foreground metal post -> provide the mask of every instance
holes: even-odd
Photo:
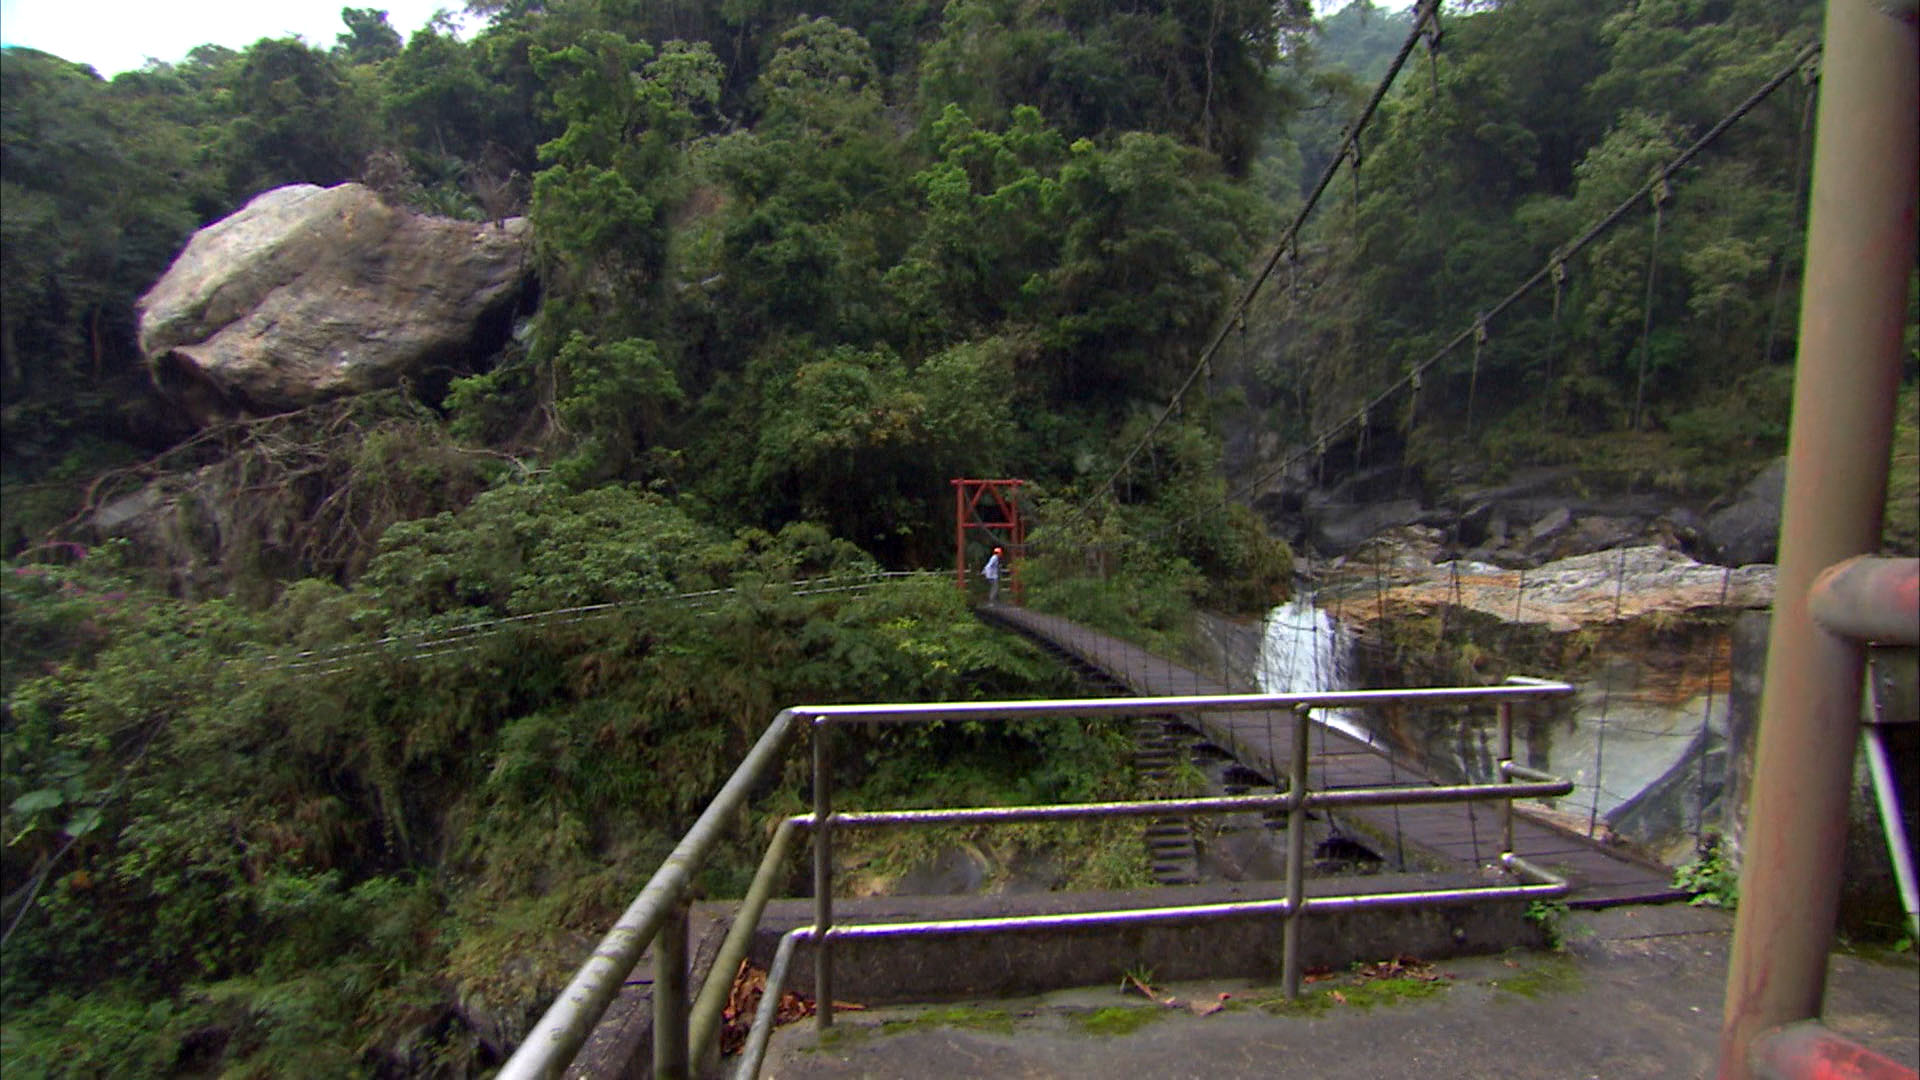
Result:
[[[829,740],[831,727],[824,719],[817,717],[813,720],[814,835],[813,839],[814,867],[815,917],[813,941],[815,966],[816,1023],[819,1030],[824,1031],[833,1025],[831,942],[827,936],[832,924],[832,832],[829,820],[832,806],[832,782]]]
[[[673,904],[654,944],[653,1022],[652,1035],[653,1076],[658,1080],[685,1080],[690,1075],[687,1034],[688,903],[684,899]]]
[[[1288,1001],[1298,998],[1301,975],[1301,959],[1299,955],[1299,940],[1304,903],[1304,863],[1307,810],[1306,801],[1307,765],[1311,722],[1309,708],[1303,705],[1295,709],[1290,769],[1287,861],[1286,865],[1288,906],[1283,932],[1283,994]]]
[[[1831,0],[1827,7],[1805,276],[1777,583],[1736,920],[1719,1046],[1719,1077],[1749,1080],[1748,1047],[1767,1029],[1819,1016],[1837,911],[1847,803],[1857,740],[1863,648],[1817,626],[1810,614],[1809,590],[1822,569],[1879,545],[1909,275],[1914,267],[1917,133],[1920,81],[1914,24],[1868,0]]]

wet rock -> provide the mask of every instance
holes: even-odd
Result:
[[[890,891],[897,895],[969,895],[984,892],[995,869],[984,853],[970,845],[959,845],[946,848],[899,878]]]

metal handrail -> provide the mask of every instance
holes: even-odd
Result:
[[[838,939],[987,932],[1009,929],[1181,921],[1268,912],[1284,917],[1282,970],[1285,996],[1297,997],[1300,980],[1299,918],[1307,914],[1368,908],[1406,907],[1484,899],[1553,899],[1569,892],[1569,882],[1513,853],[1511,798],[1565,795],[1573,784],[1512,761],[1512,699],[1519,697],[1562,696],[1574,692],[1569,684],[1521,677],[1504,686],[1169,698],[1102,699],[1031,704],[1017,714],[1050,713],[1070,715],[1291,707],[1297,712],[1288,792],[1271,795],[1042,806],[837,814],[831,812],[831,775],[826,732],[835,723],[951,718],[952,706],[845,706],[807,710],[814,726],[815,814],[792,817],[783,826],[814,828],[815,914],[814,925],[789,932],[781,941],[736,1078],[757,1077],[794,946],[803,939],[815,944],[815,1017],[823,1031],[833,1023],[832,943]],[[835,828],[1151,815],[1191,816],[1283,807],[1289,814],[1286,898],[1181,907],[901,924],[834,925],[832,918],[831,834]],[[1303,891],[1305,814],[1310,807],[1467,801],[1500,800],[1503,844],[1499,865],[1528,884],[1307,898]],[[1309,711],[1365,704],[1489,699],[1499,701],[1499,782],[1481,785],[1417,786],[1312,792],[1307,784]]]
[[[731,985],[794,837],[803,828],[813,831],[816,922],[783,938],[762,1004],[769,1025],[743,1063],[742,1075],[751,1076],[772,1024],[766,1001],[777,1001],[795,942],[816,941],[816,1014],[823,1027],[832,1023],[831,941],[915,933],[966,933],[1044,924],[1061,916],[877,926],[834,926],[832,918],[831,836],[835,829],[1149,815],[1193,816],[1269,808],[1289,811],[1288,898],[1281,900],[1077,915],[1072,918],[1149,922],[1267,911],[1287,917],[1284,957],[1289,995],[1298,990],[1297,916],[1316,912],[1523,896],[1543,898],[1565,895],[1566,881],[1512,854],[1511,798],[1567,794],[1572,783],[1513,764],[1511,704],[1514,699],[1572,694],[1566,683],[1516,678],[1507,685],[1251,695],[809,706],[781,711],[703,813],[499,1074],[506,1078],[555,1076],[572,1060],[645,949],[666,931],[677,939],[661,947],[666,956],[684,955],[684,913],[694,876],[797,725],[813,728],[814,812],[782,820],[690,1014],[681,981],[658,982],[654,994],[655,1026],[656,1074],[683,1074],[711,1043]],[[1289,792],[1264,795],[1012,807],[833,813],[829,731],[838,724],[1136,715],[1292,708],[1298,715]],[[1499,800],[1503,810],[1503,867],[1531,883],[1409,893],[1306,898],[1301,894],[1305,814],[1310,807]],[[1306,784],[1308,717],[1312,709],[1491,699],[1499,702],[1501,782],[1477,785],[1420,785],[1313,792]]]
[[[719,840],[731,818],[744,805],[749,791],[773,762],[795,726],[795,713],[789,709],[778,714],[685,836],[614,925],[500,1072],[502,1080],[556,1076],[571,1062],[641,956],[667,922],[689,898],[692,881]]]

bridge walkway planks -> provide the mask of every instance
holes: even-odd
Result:
[[[1567,877],[1574,887],[1568,901],[1572,907],[1591,907],[1672,900],[1687,895],[1672,886],[1670,869],[1607,846],[1520,811],[1514,815],[1514,842],[1516,853]],[[1065,619],[1009,605],[979,608],[980,617],[1022,633],[1103,674],[1141,696],[1222,695],[1239,693],[1219,679]],[[1475,872],[1497,860],[1501,844],[1498,812],[1492,804],[1438,804],[1418,806],[1359,808],[1342,811],[1342,816],[1384,841],[1403,845],[1408,854],[1441,870]],[[1430,775],[1328,725],[1317,722],[1310,737],[1309,785],[1316,790],[1436,782]],[[1185,718],[1242,765],[1272,780],[1288,775],[1295,715],[1290,709],[1240,712],[1203,712]]]

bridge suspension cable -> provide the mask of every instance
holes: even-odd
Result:
[[[1799,49],[1791,60],[1673,159],[1654,171],[1644,184],[1570,242],[1555,249],[1544,264],[1498,302],[1475,315],[1469,324],[1427,357],[1373,396],[1361,408],[1315,433],[1305,445],[1281,459],[1279,463],[1229,491],[1218,504],[1176,520],[1151,534],[1149,539],[1158,539],[1252,493],[1312,454],[1319,453],[1350,426],[1361,423],[1401,390],[1418,383],[1428,370],[1463,345],[1478,339],[1492,320],[1547,281],[1555,281],[1565,263],[1619,223],[1633,208],[1669,187],[1677,173],[1797,73],[1803,71],[1820,55],[1821,44],[1813,41]]]
[[[1083,515],[1099,492],[1107,492],[1147,446],[1161,427],[1180,407],[1185,396],[1236,327],[1243,327],[1246,311],[1284,257],[1296,257],[1300,231],[1317,206],[1342,165],[1351,161],[1358,175],[1360,137],[1419,41],[1426,40],[1430,52],[1438,48],[1438,20],[1439,0],[1420,0],[1415,12],[1414,25],[1361,111],[1348,125],[1335,152],[1325,166],[1305,202],[1223,320],[1214,335],[1158,417],[1107,478],[1080,508]]]

